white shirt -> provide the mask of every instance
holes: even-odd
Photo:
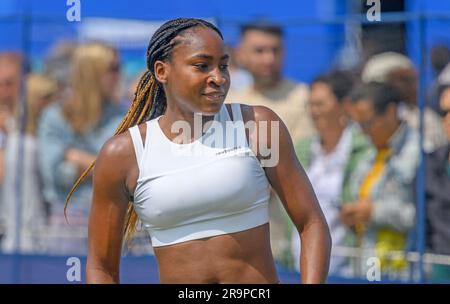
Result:
[[[328,224],[332,240],[332,246],[343,246],[345,235],[345,227],[341,222],[339,218],[341,200],[341,196],[344,173],[351,147],[351,132],[348,126],[343,132],[337,145],[332,152],[326,153],[322,148],[320,144],[320,139],[318,138],[312,143],[311,148],[312,161],[306,172],[309,178]],[[343,266],[345,262],[344,258],[331,255],[329,274],[344,274]],[[293,237],[293,251],[297,269],[299,269],[299,264],[298,257],[300,253],[300,246],[298,234],[294,232]]]

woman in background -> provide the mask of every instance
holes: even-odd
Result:
[[[335,71],[328,74],[318,76],[312,83],[309,104],[309,109],[313,122],[318,134],[301,140],[296,144],[296,153],[310,180],[329,226],[332,239],[332,246],[347,246],[347,228],[341,221],[339,217],[340,210],[343,204],[350,201],[349,190],[349,180],[351,174],[371,146],[368,140],[362,133],[357,125],[350,120],[346,112],[349,100],[348,96],[353,86],[353,77],[348,72]],[[333,256],[333,248],[330,263],[330,275],[349,276],[351,272],[347,259],[337,253]],[[296,257],[301,249],[297,234],[294,229],[292,236],[293,253]],[[300,265],[296,263],[297,271]]]
[[[52,228],[49,243],[53,244],[50,249],[50,253],[68,254],[73,253],[86,254],[86,227],[92,191],[91,180],[86,180],[80,187],[74,198],[77,202],[69,220],[73,227],[67,231],[63,211],[65,198],[72,185],[81,174],[91,163],[95,158],[103,143],[112,135],[124,112],[116,102],[119,87],[120,75],[120,65],[117,51],[113,48],[101,43],[96,42],[78,46],[73,55],[71,85],[72,94],[68,98],[49,107],[45,110],[40,121],[39,130],[39,156],[40,166],[43,176],[43,187],[45,200],[51,204],[50,221]],[[58,236],[51,236],[54,232]]]

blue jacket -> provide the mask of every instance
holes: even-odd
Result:
[[[72,164],[64,159],[66,149],[71,148],[79,149],[92,154],[97,154],[107,139],[113,135],[121,120],[125,112],[121,107],[108,103],[106,105],[102,116],[96,127],[84,134],[76,134],[69,123],[63,117],[61,104],[57,103],[46,108],[41,116],[38,129],[38,156],[39,166],[43,176],[43,193],[45,200],[51,203],[64,203],[67,195],[74,183],[78,177],[77,168]],[[91,198],[91,193],[92,187],[91,182],[84,182],[79,187],[74,194],[73,200],[80,200],[85,204],[89,205]]]

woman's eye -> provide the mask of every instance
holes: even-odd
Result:
[[[223,70],[227,70],[229,65],[227,64],[223,64],[225,65],[220,65],[220,68]]]
[[[202,64],[195,64],[194,66],[199,69],[201,70],[205,70],[209,67],[208,66],[207,64],[200,63]]]

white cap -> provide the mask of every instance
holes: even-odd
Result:
[[[410,59],[406,56],[399,53],[393,52],[386,52],[372,56],[367,62],[362,72],[362,81],[366,83],[374,81],[377,82],[385,82],[388,75],[393,71],[399,69],[407,69],[414,68],[414,65]]]

